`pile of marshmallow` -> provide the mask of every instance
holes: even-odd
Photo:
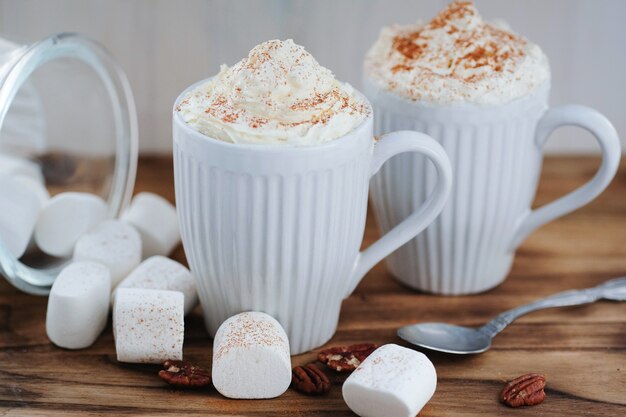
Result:
[[[55,257],[65,258],[89,249],[84,248],[76,249],[79,239],[105,221],[109,213],[106,202],[96,195],[80,192],[67,192],[58,194],[51,198],[45,185],[45,181],[40,167],[37,163],[21,157],[0,153],[0,236],[5,247],[13,257],[20,258],[27,252],[38,248],[46,254]],[[168,254],[178,245],[180,238],[175,209],[168,201],[152,193],[142,193],[135,197],[131,206],[122,219],[126,223],[133,226],[140,235],[144,258],[159,254]],[[123,273],[124,265],[118,270],[112,271],[114,283],[121,278],[118,273]],[[137,256],[141,257],[142,253],[140,248]]]
[[[181,360],[183,356],[184,318],[198,302],[195,282],[189,270],[179,263],[166,257],[181,242],[175,207],[162,197],[148,193],[138,194],[120,220],[107,220],[107,204],[99,197],[88,193],[66,192],[50,198],[37,165],[1,163],[4,171],[0,171],[0,237],[16,259],[35,246],[48,255],[59,257],[72,257],[71,263],[62,270],[51,288],[46,319],[47,335],[53,343],[63,348],[80,349],[92,345],[106,326],[111,306],[117,361],[133,363],[162,363],[168,360]],[[288,336],[277,320],[262,312],[244,312],[227,319],[219,328],[214,338],[212,374],[213,386],[227,398],[261,399],[278,397],[287,390],[293,380]],[[434,393],[437,379],[434,366],[424,354],[389,343],[377,349],[356,368],[343,385],[343,396],[348,406],[359,416],[411,417],[418,413]]]
[[[175,207],[158,195],[147,193],[138,194],[120,220],[106,220],[106,205],[98,196],[82,193],[61,193],[50,199],[42,209],[35,227],[34,240],[41,250],[51,255],[50,248],[55,248],[55,256],[72,255],[72,261],[60,272],[50,290],[46,320],[46,329],[49,339],[58,346],[70,349],[83,349],[93,344],[106,325],[111,305],[113,308],[113,331],[118,360],[124,362],[161,362],[169,358],[182,359],[184,328],[184,317],[198,303],[195,282],[189,270],[179,263],[165,256],[179,243],[180,239]]]
[[[51,198],[45,186],[44,178],[38,165],[32,161],[8,155],[0,155],[0,236],[5,247],[16,259],[37,248],[47,255],[60,258],[71,258],[71,262],[60,273],[52,286],[48,301],[46,328],[49,339],[58,346],[70,349],[81,349],[93,344],[106,325],[111,304],[113,307],[113,324],[118,360],[128,362],[162,361],[169,358],[182,358],[184,326],[183,317],[198,303],[194,279],[186,267],[166,257],[180,242],[180,232],[175,207],[162,197],[151,193],[137,194],[119,220],[110,220],[107,203],[97,195],[81,192],[62,192]]]

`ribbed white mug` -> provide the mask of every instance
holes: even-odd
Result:
[[[621,153],[618,136],[610,122],[599,113],[586,107],[571,105],[548,109],[549,83],[544,84],[531,94],[505,105],[495,106],[459,105],[439,106],[421,102],[414,102],[378,88],[365,77],[365,93],[373,105],[376,131],[407,129],[423,132],[438,140],[448,154],[453,168],[453,189],[441,215],[422,233],[386,259],[387,268],[402,283],[412,288],[439,294],[466,294],[482,292],[498,285],[509,273],[516,248],[535,229],[590,202],[604,190],[616,173]],[[587,130],[595,137],[602,151],[602,164],[592,180],[578,189],[539,209],[531,210],[541,170],[544,144],[548,136],[557,128],[564,125],[575,125]],[[382,232],[390,230],[426,198],[436,178],[431,166],[420,156],[407,154],[393,157],[373,179],[370,190],[376,217]]]
[[[448,159],[440,145],[425,134],[414,132],[394,132],[374,141],[372,117],[368,118],[351,132],[342,137],[323,144],[307,146],[253,145],[231,144],[205,136],[186,125],[175,110],[173,116],[174,160],[176,200],[184,249],[196,281],[208,331],[212,336],[224,320],[239,312],[253,310],[270,314],[281,323],[289,337],[292,355],[323,345],[335,332],[342,300],[350,294],[367,271],[391,252],[421,232],[441,211],[451,187],[451,172]],[[402,222],[365,250],[359,253],[364,232],[369,180],[387,159],[404,152],[420,153],[432,161],[438,173],[434,191],[428,200],[406,216]]]

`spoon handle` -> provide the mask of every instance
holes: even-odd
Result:
[[[516,319],[521,316],[539,310],[549,308],[571,306],[592,303],[600,299],[606,299],[616,301],[626,301],[626,277],[610,280],[595,287],[581,290],[570,290],[558,293],[540,300],[521,306],[505,312],[499,315],[479,329],[480,332],[492,337],[500,332]]]

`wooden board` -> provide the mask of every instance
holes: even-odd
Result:
[[[420,416],[626,416],[626,303],[601,302],[592,305],[539,312],[522,318],[496,338],[490,351],[481,355],[462,357],[439,354],[428,354],[436,366],[439,377],[437,392]],[[352,415],[341,398],[341,377],[335,377],[333,388],[327,397],[311,398],[289,391],[278,399],[249,401],[225,399],[214,391],[185,392],[169,389],[156,375],[159,366],[130,365],[117,363],[110,326],[92,347],[81,351],[69,351],[50,345],[44,329],[46,298],[22,294],[0,279],[0,416],[72,415],[196,415],[201,416],[235,415],[276,416]],[[511,275],[503,285],[485,294],[460,297],[440,297],[422,294],[407,289],[394,282],[381,264],[370,272],[351,297],[344,302],[338,331],[329,345],[357,342],[402,343],[395,335],[397,327],[419,321],[443,321],[466,325],[480,325],[501,311],[562,290],[592,286],[610,278],[626,275],[626,165],[622,164],[618,177],[600,198],[588,206],[537,231],[519,249]],[[592,176],[598,164],[595,158],[554,158],[547,160],[536,204],[542,204],[572,189]],[[547,399],[543,404],[530,408],[511,410],[498,403],[497,396],[505,380],[533,371],[547,375]],[[141,160],[136,191],[156,191],[173,201],[174,196],[171,161],[154,158]],[[197,309],[186,321],[185,358],[209,367],[212,343],[204,329],[200,314]],[[373,221],[367,221],[366,244],[378,235]],[[292,358],[295,365],[314,359],[314,352]],[[173,257],[185,260],[180,247]]]

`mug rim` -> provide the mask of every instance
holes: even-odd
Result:
[[[297,152],[316,151],[337,148],[344,146],[361,137],[365,134],[373,139],[373,108],[369,99],[360,91],[353,87],[354,92],[368,105],[369,113],[361,122],[345,134],[322,143],[308,144],[279,144],[273,143],[269,144],[265,143],[254,144],[248,143],[233,143],[218,139],[204,134],[193,128],[187,124],[176,110],[178,104],[188,92],[205,83],[211,80],[213,76],[194,83],[182,91],[175,100],[172,110],[174,127],[178,126],[185,134],[190,135],[209,144],[234,150],[262,152]],[[366,132],[369,128],[370,132]]]

